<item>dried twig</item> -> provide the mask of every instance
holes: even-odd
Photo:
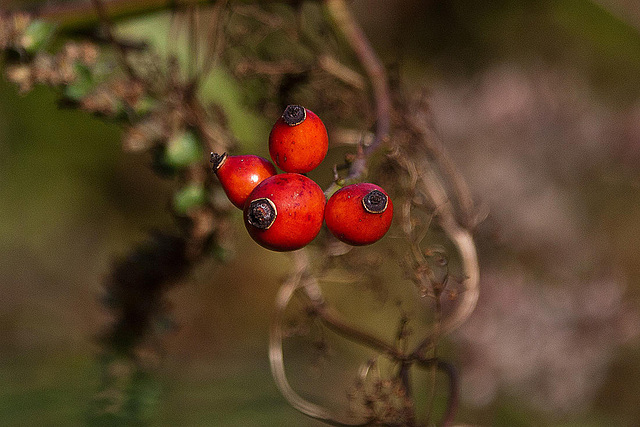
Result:
[[[465,290],[460,295],[460,301],[453,313],[443,319],[438,335],[443,336],[458,328],[469,316],[475,308],[479,294],[479,267],[476,249],[471,232],[464,228],[457,222],[454,210],[441,179],[426,162],[419,167],[422,172],[420,179],[421,183],[420,187],[432,201],[437,210],[435,219],[445,232],[457,249],[462,263]],[[418,356],[435,344],[433,333],[417,346],[413,353],[414,356]]]
[[[337,59],[330,55],[321,55],[318,59],[318,64],[323,70],[349,85],[360,90],[364,90],[366,86],[366,83],[363,77],[358,73],[338,61]]]
[[[285,370],[282,345],[284,336],[283,327],[284,313],[296,290],[302,288],[313,307],[321,307],[325,305],[324,299],[316,281],[308,277],[309,261],[304,248],[293,253],[294,266],[294,272],[289,280],[281,286],[276,301],[276,310],[272,320],[270,332],[269,353],[272,375],[280,391],[286,399],[294,408],[308,416],[325,422],[334,425],[351,426],[366,425],[367,421],[332,412],[323,407],[310,402],[295,392],[288,382]],[[375,343],[386,349],[387,345],[372,337],[363,339],[369,343]],[[340,330],[346,323],[338,320],[334,325]],[[317,312],[324,320],[322,310]],[[336,316],[332,316],[335,323]],[[364,335],[358,332],[359,337]]]
[[[370,145],[358,152],[352,164],[348,175],[344,181],[349,182],[356,180],[366,173],[367,165],[367,158],[378,149],[381,144],[388,139],[390,131],[391,98],[385,69],[368,40],[366,36],[351,14],[344,0],[326,0],[325,4],[332,18],[351,46],[367,74],[372,86],[377,120],[375,136],[373,141]],[[336,189],[332,188],[326,191],[327,195]]]

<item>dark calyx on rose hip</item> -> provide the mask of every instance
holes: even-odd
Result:
[[[325,222],[330,232],[338,239],[349,244],[358,246],[371,244],[382,238],[390,228],[393,217],[393,203],[387,193],[380,187],[371,183],[360,183],[346,186],[334,193],[327,202],[325,210]]]
[[[212,164],[212,168],[215,173],[218,169],[219,169],[226,159],[227,159],[228,155],[226,152],[222,154],[214,153],[212,151],[210,161]]]
[[[259,229],[264,230],[269,229],[274,222],[277,216],[277,210],[275,205],[269,198],[262,198],[251,201],[248,207],[246,216],[248,223]]]
[[[387,207],[388,203],[388,198],[385,194],[378,190],[372,190],[363,198],[362,203],[366,211],[373,213],[381,213],[385,211]]]
[[[301,124],[306,118],[306,109],[299,105],[288,105],[282,114],[282,118],[287,125],[291,126],[295,126]]]
[[[308,173],[317,167],[325,158],[328,148],[328,133],[322,121],[316,114],[300,105],[289,105],[273,125],[269,137],[269,150],[271,158],[279,168],[288,173]]]

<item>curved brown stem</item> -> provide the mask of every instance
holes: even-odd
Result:
[[[288,281],[280,287],[276,301],[276,311],[271,322],[269,348],[269,356],[272,374],[278,388],[287,401],[296,409],[308,416],[332,425],[347,426],[356,426],[367,425],[367,420],[358,419],[333,412],[321,406],[308,401],[297,393],[288,382],[284,364],[283,345],[284,334],[283,329],[284,312],[296,290],[302,288],[307,296],[314,306],[324,306],[324,299],[316,282],[302,283],[307,273],[309,263],[305,249],[294,252],[295,273]],[[341,329],[344,322],[335,320],[333,316],[334,326]]]
[[[351,14],[344,0],[326,0],[327,7],[332,17],[348,41],[366,72],[371,82],[376,108],[377,127],[373,143],[365,149],[364,154],[367,155],[376,150],[381,143],[388,138],[390,127],[391,100],[386,71],[380,60],[369,42],[366,36]]]
[[[418,135],[429,154],[447,182],[460,210],[458,217],[465,228],[471,229],[477,225],[478,220],[477,213],[470,190],[464,178],[457,169],[453,161],[449,155],[437,133],[431,119],[427,114],[421,113],[422,109],[417,109],[418,112],[408,116],[408,125],[414,133]]]
[[[452,425],[456,414],[459,402],[459,380],[457,372],[454,366],[450,363],[437,359],[431,358],[417,361],[418,364],[423,367],[428,368],[432,367],[435,362],[436,368],[446,374],[448,378],[448,389],[447,406],[445,412],[439,425],[445,427]]]
[[[396,348],[380,339],[364,332],[348,324],[335,309],[323,303],[322,305],[313,307],[313,311],[322,321],[328,328],[341,335],[352,340],[363,344],[382,353],[390,356],[395,359],[401,360],[405,358]]]
[[[462,263],[465,290],[461,295],[460,302],[452,313],[442,320],[438,335],[443,336],[451,332],[464,323],[474,310],[479,296],[479,280],[480,276],[478,258],[472,234],[457,223],[453,209],[440,179],[431,168],[426,168],[421,178],[424,188],[438,210],[437,215],[437,221],[457,249]],[[413,352],[412,356],[418,357],[435,344],[433,332],[419,344]]]
[[[372,86],[376,112],[376,130],[373,142],[365,148],[358,151],[357,155],[351,166],[345,181],[355,181],[365,173],[367,168],[367,158],[378,149],[380,145],[388,139],[390,132],[391,99],[386,70],[361,28],[351,14],[344,0],[324,0],[330,15],[351,46],[368,76]]]
[[[438,363],[438,369],[444,372],[448,376],[449,382],[449,392],[446,410],[441,422],[441,425],[446,427],[453,424],[457,410],[459,401],[459,380],[456,369],[452,364],[439,360]]]

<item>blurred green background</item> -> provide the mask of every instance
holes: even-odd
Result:
[[[486,2],[398,0],[372,3],[356,0],[350,6],[394,76],[409,88],[428,87],[436,126],[488,216],[477,232],[483,278],[478,313],[447,345],[449,356],[459,364],[465,389],[457,421],[471,424],[512,426],[521,425],[640,425],[640,352],[638,345],[640,283],[640,15],[633,1],[613,0],[508,1]],[[170,227],[173,221],[167,209],[175,185],[152,174],[149,156],[121,152],[119,127],[76,111],[56,108],[56,94],[41,87],[22,97],[4,78],[0,82],[0,395],[0,424],[10,426],[37,425],[81,425],[100,382],[95,337],[109,319],[100,304],[101,285],[115,258],[124,255],[152,230]],[[237,215],[236,256],[225,264],[203,264],[170,294],[178,329],[170,334],[159,375],[161,404],[153,426],[289,426],[320,425],[289,408],[271,380],[267,352],[268,324],[276,291],[290,264],[287,256],[263,250],[249,240]],[[242,105],[242,84],[221,73],[216,76],[216,98],[227,110],[242,151],[266,156],[266,140],[273,117],[263,117]],[[163,15],[123,23],[122,31],[141,36],[155,31]],[[593,360],[572,358],[567,344]]]

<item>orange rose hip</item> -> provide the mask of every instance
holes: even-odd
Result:
[[[256,155],[246,155],[230,156],[225,153],[221,155],[212,152],[211,157],[213,169],[221,183],[222,187],[230,201],[238,208],[243,209],[246,199],[256,186],[265,179],[276,174],[277,172],[274,166],[268,160]]]
[[[328,136],[326,128],[318,116],[311,111],[299,105],[289,105],[273,126],[269,138],[269,149],[272,160],[285,172],[300,173],[307,173],[317,167],[324,159],[328,150]]]
[[[244,218],[245,226],[252,239],[265,248],[276,251],[289,251],[302,248],[312,241],[318,234],[322,226],[326,199],[322,190],[314,181],[302,175],[293,173],[284,173],[267,178],[252,191],[244,207]]]
[[[334,193],[327,203],[325,210],[325,220],[327,227],[334,236],[344,242],[356,246],[372,244],[382,238],[390,227],[393,215],[393,204],[387,193],[379,186],[369,183],[360,183],[347,186]]]

